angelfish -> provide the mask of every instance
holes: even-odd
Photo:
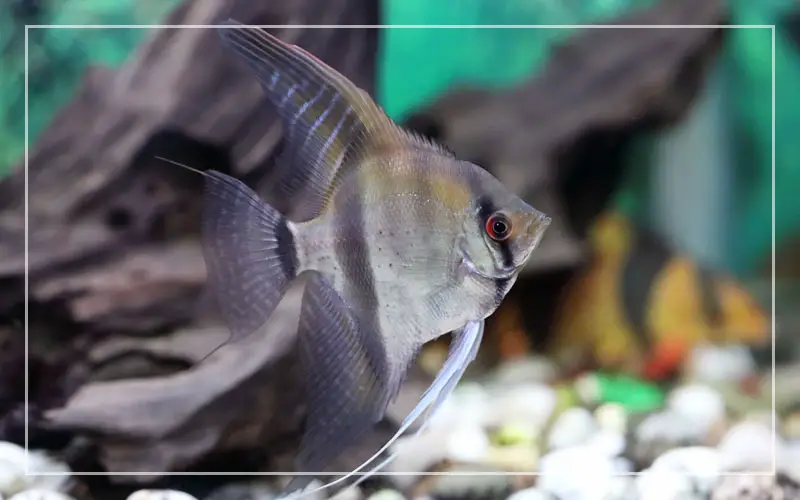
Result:
[[[523,201],[483,168],[456,158],[450,150],[397,126],[367,94],[338,72],[299,47],[286,44],[264,30],[229,21],[219,29],[224,42],[254,73],[281,120],[285,142],[274,190],[292,202],[291,218],[272,207],[242,182],[219,172],[206,170],[202,238],[210,282],[234,342],[262,327],[295,278],[306,276],[298,329],[299,350],[306,375],[308,413],[296,463],[297,471],[310,474],[293,478],[284,493],[306,489],[314,473],[321,473],[383,417],[388,405],[395,399],[409,367],[423,344],[452,331],[453,339],[446,364],[393,439],[355,471],[327,485],[338,483],[367,466],[421,415],[429,416],[452,390],[479,348],[485,318],[497,308],[550,225],[550,218]]]

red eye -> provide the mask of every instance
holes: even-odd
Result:
[[[491,238],[497,241],[503,241],[509,238],[511,234],[511,228],[512,230],[511,221],[504,214],[498,213],[489,217],[486,222],[486,232]]]

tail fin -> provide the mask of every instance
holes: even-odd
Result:
[[[208,282],[217,299],[220,311],[231,331],[229,342],[237,342],[262,327],[266,322],[297,275],[297,261],[292,223],[271,206],[261,200],[257,194],[242,182],[228,175],[212,170],[203,172],[178,164],[205,176],[202,223],[202,235],[203,251],[208,272]]]

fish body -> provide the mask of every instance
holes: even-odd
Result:
[[[481,167],[458,159],[444,148],[400,128],[365,93],[346,78],[298,47],[287,45],[265,31],[231,23],[221,30],[224,42],[249,64],[281,118],[286,143],[272,195],[292,210],[281,214],[240,181],[216,171],[206,171],[203,241],[210,282],[235,341],[262,327],[292,282],[303,274],[307,277],[298,329],[299,350],[305,368],[308,414],[297,460],[298,472],[324,472],[336,458],[382,418],[422,345],[451,331],[454,339],[446,365],[402,426],[399,435],[424,413],[434,411],[454,386],[479,347],[484,319],[496,309],[549,226],[549,218],[520,199]],[[287,491],[303,488],[310,478],[297,476]]]
[[[479,199],[486,187],[481,181],[492,183],[487,173],[450,157],[412,149],[368,160],[344,180],[333,197],[331,209],[311,221],[295,225],[301,268],[320,272],[349,305],[378,332],[401,350],[413,349],[463,325],[470,320],[483,319],[494,311],[515,280],[517,268],[526,259],[524,255],[509,264],[510,276],[485,276],[467,271],[464,259],[471,225],[482,224],[477,216]],[[411,149],[418,139],[410,136]]]

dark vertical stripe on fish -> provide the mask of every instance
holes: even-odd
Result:
[[[337,207],[334,218],[337,235],[334,251],[344,279],[343,288],[349,302],[357,306],[359,319],[365,322],[364,327],[378,333],[380,327],[378,312],[378,302],[370,253],[366,238],[362,193],[357,173],[353,172],[346,189],[353,189],[351,193],[344,194],[344,206]]]
[[[514,264],[513,256],[511,248],[507,241],[503,241],[498,244],[503,258],[503,263],[506,268],[512,267]]]
[[[481,223],[482,225],[481,230],[484,231],[486,222],[490,216],[497,212],[497,208],[489,197],[482,196],[479,200],[479,206]],[[507,240],[496,243],[501,253],[503,260],[503,265],[506,267],[512,267],[514,264],[513,254]]]
[[[276,235],[278,250],[277,250],[282,270],[287,277],[292,278],[296,275],[297,267],[297,257],[293,234],[288,227],[285,218],[278,223],[276,230]]]
[[[495,304],[498,305],[500,304],[507,293],[510,287],[511,278],[497,278],[494,280],[495,286],[495,292],[494,296]]]
[[[498,211],[496,205],[487,196],[482,196],[478,199],[480,231],[485,231],[485,225],[489,217]],[[501,254],[504,267],[512,267],[514,264],[513,254],[510,246],[507,241],[495,242]],[[498,305],[507,292],[510,278],[495,278],[495,301]],[[471,186],[471,190],[474,192],[479,188]]]
[[[631,327],[644,346],[649,346],[651,342],[651,333],[647,323],[648,301],[661,272],[672,257],[672,253],[666,245],[655,235],[640,229],[634,237],[627,257],[624,262],[620,275],[620,291],[622,307]]]

